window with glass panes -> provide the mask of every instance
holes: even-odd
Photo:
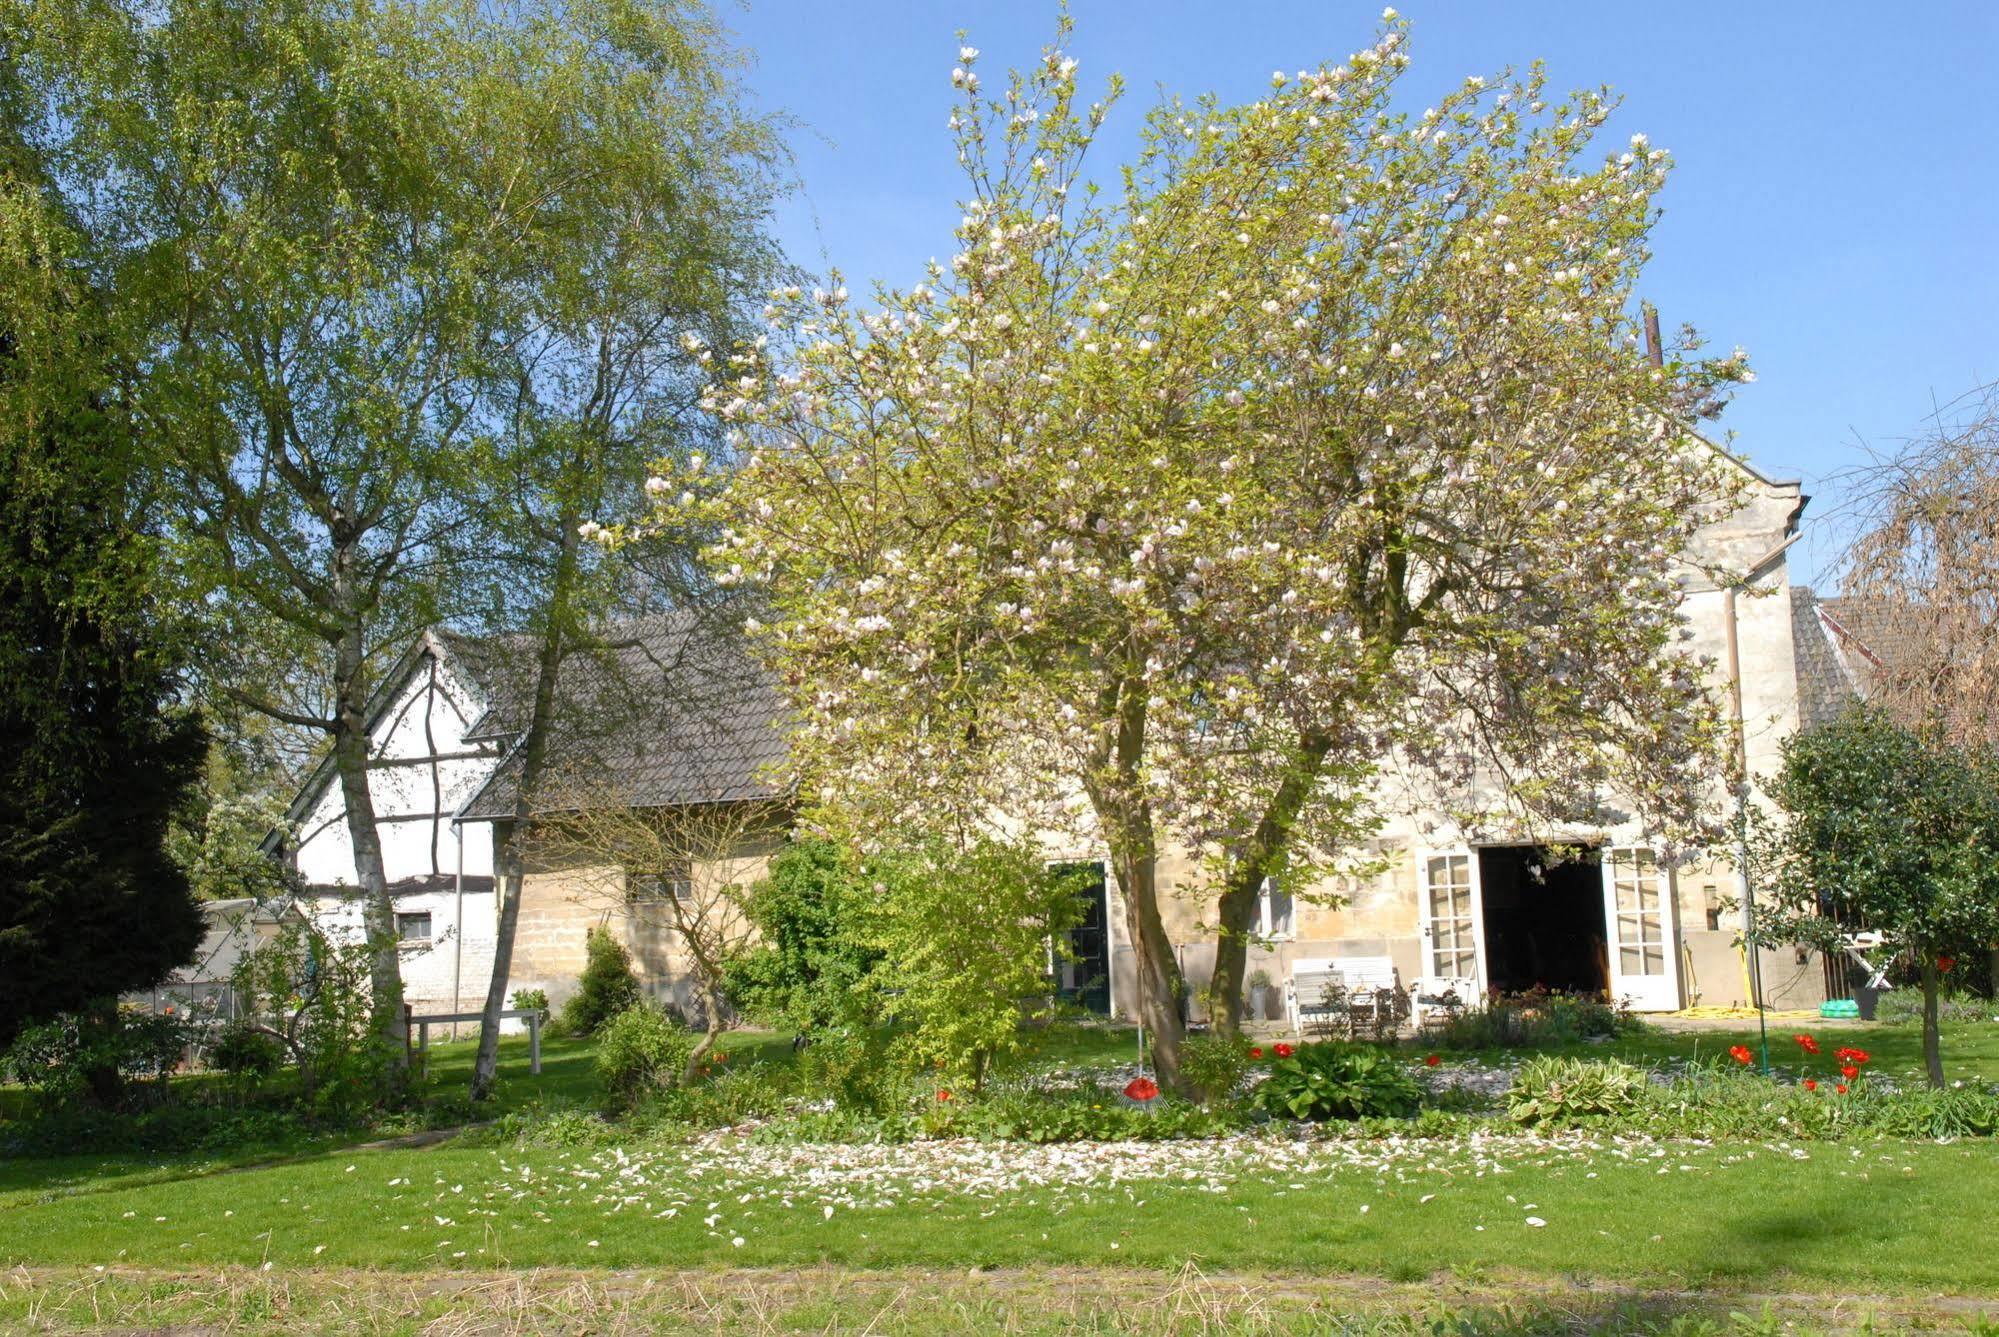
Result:
[[[1473,905],[1471,857],[1468,853],[1430,856],[1426,870],[1426,909],[1430,931],[1431,976],[1448,979],[1466,979],[1476,976],[1476,940]]]
[[[1617,923],[1614,927],[1619,973],[1626,975],[1661,975],[1666,969],[1664,892],[1661,872],[1650,849],[1614,849],[1608,855]]]

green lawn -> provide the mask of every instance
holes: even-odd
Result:
[[[1627,1295],[1703,1294],[1703,1318],[1648,1312],[1617,1331],[1765,1331],[1759,1318],[1727,1319],[1730,1296],[1777,1295],[1789,1319],[1862,1295],[1927,1306],[1939,1295],[1999,1300],[1999,1272],[1964,1223],[1982,1221],[1999,1195],[1999,1150],[1990,1143],[1625,1143],[1599,1138],[1300,1142],[1284,1139],[1172,1144],[803,1148],[720,1138],[689,1146],[637,1142],[609,1149],[308,1146],[282,1162],[243,1165],[248,1156],[0,1161],[0,1268],[56,1269],[0,1275],[0,1324],[113,1303],[152,1322],[244,1320],[228,1306],[273,1304],[255,1277],[297,1277],[301,1306],[319,1278],[384,1277],[379,1283],[337,1282],[340,1295],[381,1292],[396,1331],[461,1303],[437,1278],[560,1269],[568,1304],[627,1270],[751,1278],[721,1285],[752,1327],[776,1311],[865,1328],[876,1304],[888,1330],[1060,1331],[1028,1321],[1041,1302],[949,1286],[920,1314],[904,1303],[930,1283],[870,1289],[885,1277],[1127,1275],[1147,1295],[1182,1295],[1185,1276],[1217,1277],[1250,1298],[1261,1275],[1283,1280],[1284,1305],[1243,1309],[1320,1331],[1327,1313],[1375,1313],[1380,1304],[1350,1290],[1444,1279],[1473,1305],[1510,1293],[1498,1315],[1439,1327],[1373,1326],[1339,1331],[1581,1331],[1572,1315]],[[506,1042],[500,1106],[595,1101],[588,1043],[550,1041],[539,1078],[527,1074],[523,1041]],[[1122,1063],[1136,1054],[1131,1031],[1062,1027],[1039,1036],[1031,1066]],[[1814,1027],[1826,1049],[1851,1041],[1875,1054],[1874,1071],[1902,1077],[1920,1070],[1920,1042],[1913,1026]],[[1720,1054],[1754,1032],[1642,1034],[1580,1050],[1649,1062]],[[1953,1077],[1999,1080],[1999,1026],[1951,1026],[1945,1052]],[[1069,1311],[1077,1328],[1143,1332],[1149,1311],[1103,1281],[1104,1310]],[[730,1037],[729,1064],[793,1061],[787,1036],[747,1032]],[[463,1085],[473,1052],[466,1044],[434,1047],[427,1081],[441,1091]],[[826,1295],[743,1298],[801,1268],[828,1279]],[[1922,1323],[1987,1332],[1962,1307],[1922,1311]],[[1580,1288],[1591,1296],[1549,1310],[1544,1288]],[[1327,1311],[1329,1278],[1354,1279]],[[1788,1062],[1796,1051],[1782,1028],[1772,1051]],[[698,1305],[680,1317],[700,1328]]]
[[[330,1153],[288,1165],[165,1182],[115,1182],[49,1199],[19,1190],[7,1196],[0,1264],[203,1268],[221,1265],[436,1270],[542,1267],[1003,1267],[1098,1266],[1360,1272],[1400,1279],[1487,1271],[1828,1292],[1999,1293],[1989,1253],[1962,1233],[1999,1195],[1999,1159],[1989,1145],[1621,1146],[1598,1143],[1280,1145],[1268,1159],[1237,1160],[1212,1145],[1164,1144],[1123,1148],[858,1149],[764,1148],[735,1144],[584,1152],[455,1148]]]

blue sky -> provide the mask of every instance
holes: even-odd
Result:
[[[1613,131],[1645,133],[1677,158],[1644,288],[1670,327],[1691,320],[1723,351],[1743,344],[1759,373],[1721,420],[1760,468],[1806,481],[1816,498],[1808,516],[1832,511],[1839,470],[1919,429],[1932,406],[1999,376],[1999,121],[1991,101],[1999,75],[1999,3],[1688,2],[1406,0],[1414,60],[1404,85],[1421,105],[1465,76],[1544,59],[1556,88],[1611,83],[1626,99]],[[748,81],[765,105],[798,119],[791,140],[804,190],[782,212],[779,235],[794,259],[813,269],[837,263],[852,280],[914,282],[926,257],[950,255],[961,182],[946,127],[959,28],[966,28],[990,87],[1006,66],[1031,62],[1052,34],[1056,5],[1034,0],[756,0],[726,18],[756,59]],[[1073,1],[1078,30],[1070,49],[1089,88],[1117,70],[1131,91],[1097,150],[1099,172],[1128,155],[1141,113],[1160,88],[1246,100],[1264,92],[1269,74],[1342,57],[1370,40],[1381,0]],[[1837,550],[1823,523],[1793,568],[1803,577]]]

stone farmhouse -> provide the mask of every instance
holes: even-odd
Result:
[[[1371,844],[1385,872],[1339,891],[1337,906],[1266,891],[1249,964],[1252,981],[1279,991],[1293,974],[1352,960],[1391,970],[1400,989],[1470,998],[1542,988],[1607,994],[1645,1012],[1749,1002],[1751,965],[1738,945],[1740,879],[1727,855],[1674,868],[1660,864],[1641,828],[1563,830],[1553,835],[1585,856],[1560,860],[1532,840],[1470,844],[1435,812],[1395,816]],[[594,807],[745,813],[724,848],[693,851],[665,867],[631,868],[588,850],[530,854],[510,988],[543,988],[556,1003],[573,990],[589,927],[604,923],[625,940],[654,996],[685,1005],[689,991],[665,898],[754,882],[785,837],[784,799],[764,776],[783,751],[781,695],[732,638],[681,612],[621,625],[607,653],[572,659],[550,757],[555,783],[539,826]],[[495,919],[494,835],[515,811],[518,758],[512,751],[524,713],[500,647],[436,631],[411,648],[384,681],[373,710],[374,791],[404,945],[407,994],[421,1012],[477,1009],[489,980]],[[1697,652],[1717,664],[1716,686],[1740,717],[1743,757],[1753,784],[1774,771],[1783,739],[1828,717],[1865,686],[1870,659],[1861,612],[1787,581],[1786,554],[1807,501],[1797,482],[1767,478],[1743,462],[1747,501],[1700,534],[1701,556],[1735,578],[1718,585],[1690,578],[1683,605]],[[1058,981],[1080,1004],[1116,1016],[1131,1011],[1132,963],[1119,892],[1102,849],[1049,846],[1049,861],[1094,870],[1093,891]],[[308,913],[331,928],[358,933],[359,914],[340,794],[327,765],[311,776],[290,809],[294,838],[271,845],[303,875]],[[1213,939],[1195,890],[1195,861],[1179,856],[1161,866],[1163,902],[1191,994],[1198,997],[1212,970]],[[1806,1006],[1847,991],[1847,966],[1798,948],[1760,954],[1761,993],[1771,1006]]]

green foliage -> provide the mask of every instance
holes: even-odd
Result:
[[[832,1100],[837,1107],[877,1116],[906,1106],[920,1085],[907,1069],[889,1060],[889,1036],[874,1027],[846,1026],[814,1033],[797,1058],[801,1083],[806,1092]]]
[[[227,1024],[207,1050],[205,1056],[207,1064],[216,1070],[234,1077],[257,1080],[270,1076],[284,1065],[287,1051],[279,1040],[251,1024],[239,1021]]]
[[[629,1108],[648,1096],[679,1086],[696,1039],[692,1033],[651,1001],[639,1001],[612,1016],[598,1028],[595,1070],[615,1107]]]
[[[1515,1122],[1532,1127],[1560,1127],[1631,1118],[1645,1105],[1649,1080],[1643,1070],[1617,1060],[1586,1060],[1546,1055],[1530,1061],[1519,1070],[1508,1097],[1507,1116]]]
[[[124,1078],[155,1077],[162,1091],[193,1036],[192,1027],[180,1017],[133,1009],[107,1007],[57,1018],[22,1030],[5,1053],[5,1068],[19,1081],[36,1091],[45,1108],[56,1109],[90,1100],[107,1109],[118,1109],[127,1099]]]
[[[562,1015],[564,1033],[572,1035],[590,1035],[608,1021],[643,1001],[641,986],[633,972],[629,953],[621,941],[605,925],[591,927],[586,937],[586,963],[578,982],[578,990],[565,1004]]]
[[[1463,1051],[1557,1047],[1592,1039],[1609,1038],[1642,1030],[1644,1025],[1632,1015],[1600,999],[1554,992],[1538,992],[1493,998],[1479,1006],[1463,1009],[1428,1024],[1420,1041],[1428,1048]]]
[[[1375,1047],[1323,1042],[1299,1046],[1291,1056],[1272,1061],[1267,1079],[1257,1089],[1255,1099],[1262,1108],[1280,1117],[1314,1121],[1414,1114],[1421,1102],[1422,1088],[1409,1070],[1406,1061]]]
[[[1251,1120],[1246,1106],[1219,1099],[1204,1106],[1161,1096],[1147,1102],[1132,1101],[1113,1088],[1087,1086],[1071,1090],[1049,1091],[1011,1087],[972,1098],[936,1103],[926,1112],[925,1131],[928,1136],[1043,1143],[1085,1141],[1157,1141],[1214,1136],[1243,1129]]]
[[[227,1152],[298,1144],[307,1132],[295,1111],[270,1108],[242,1108],[211,1103],[183,1101],[140,1112],[118,1112],[89,1106],[61,1109],[27,1121],[0,1124],[0,1154],[27,1157],[71,1156],[83,1153],[148,1155]]]
[[[1045,1015],[1055,992],[1048,971],[1050,943],[1061,944],[1080,913],[1079,878],[1051,871],[1033,845],[981,838],[957,845],[933,840],[869,862],[873,894],[858,919],[863,941],[876,958],[865,984],[878,1000],[875,1011],[893,1014],[900,1030],[896,1043],[897,1058],[912,1068],[978,1084],[995,1058],[1015,1053],[1024,1045],[1023,1021]]]
[[[1999,1018],[1999,1001],[1974,997],[1945,995],[1939,999],[1939,1020],[1948,1023],[1972,1023],[1991,1022]],[[1895,989],[1881,994],[1877,1001],[1876,1019],[1885,1025],[1920,1021],[1923,1015],[1923,1000],[1919,990]]]
[[[1034,848],[976,838],[963,844],[915,840],[859,863],[830,841],[801,841],[785,849],[747,897],[746,913],[758,930],[758,945],[730,964],[728,990],[749,1015],[796,1028],[816,1040],[810,1061],[841,1068],[852,1054],[877,1042],[854,1039],[888,1016],[897,1024],[893,1060],[908,1069],[944,1073],[953,1081],[979,1082],[995,1059],[1013,1053],[1023,1045],[1022,1022],[1047,1013],[1053,991],[1047,972],[1048,952],[1080,912],[1075,877],[1051,872]]]
[[[204,928],[186,878],[165,852],[170,821],[194,785],[207,739],[202,725],[178,706],[178,622],[160,592],[153,458],[118,399],[115,370],[121,353],[99,294],[82,283],[84,248],[23,151],[0,158],[0,1048],[23,1026],[154,984],[193,955]],[[8,87],[13,88],[16,34],[9,28]]]
[[[767,875],[748,890],[743,909],[757,932],[757,945],[731,962],[727,972],[727,992],[745,1014],[767,1024],[810,1034],[853,1018],[862,983],[880,959],[880,952],[866,942],[857,922],[871,891],[860,870],[830,840],[806,839],[791,843],[770,862]]]
[[[1776,894],[1760,906],[1759,936],[1765,941],[1799,940],[1835,950],[1842,927],[1870,927],[1927,962],[1961,942],[1988,942],[1999,936],[1999,771],[1927,732],[1908,729],[1881,710],[1859,703],[1831,722],[1785,741],[1782,768],[1771,790],[1786,819],[1764,842],[1762,875]]]
[[[511,1008],[518,1010],[537,1010],[546,1013],[549,1008],[549,1001],[545,990],[540,988],[523,988],[513,992],[510,998]]]
[[[708,1080],[675,1088],[650,1104],[646,1113],[697,1129],[733,1127],[782,1115],[801,1090],[796,1071],[770,1064],[758,1063],[726,1068]]]
[[[1241,1039],[1212,1034],[1198,1034],[1187,1037],[1182,1046],[1181,1072],[1209,1102],[1234,1096],[1251,1064],[1247,1044]]]
[[[231,976],[235,994],[250,1023],[283,1045],[299,1073],[301,1093],[308,1109],[321,1118],[344,1123],[380,1106],[392,1091],[392,1059],[373,1023],[369,943],[335,942],[296,917],[283,923],[278,932],[240,960]]]

